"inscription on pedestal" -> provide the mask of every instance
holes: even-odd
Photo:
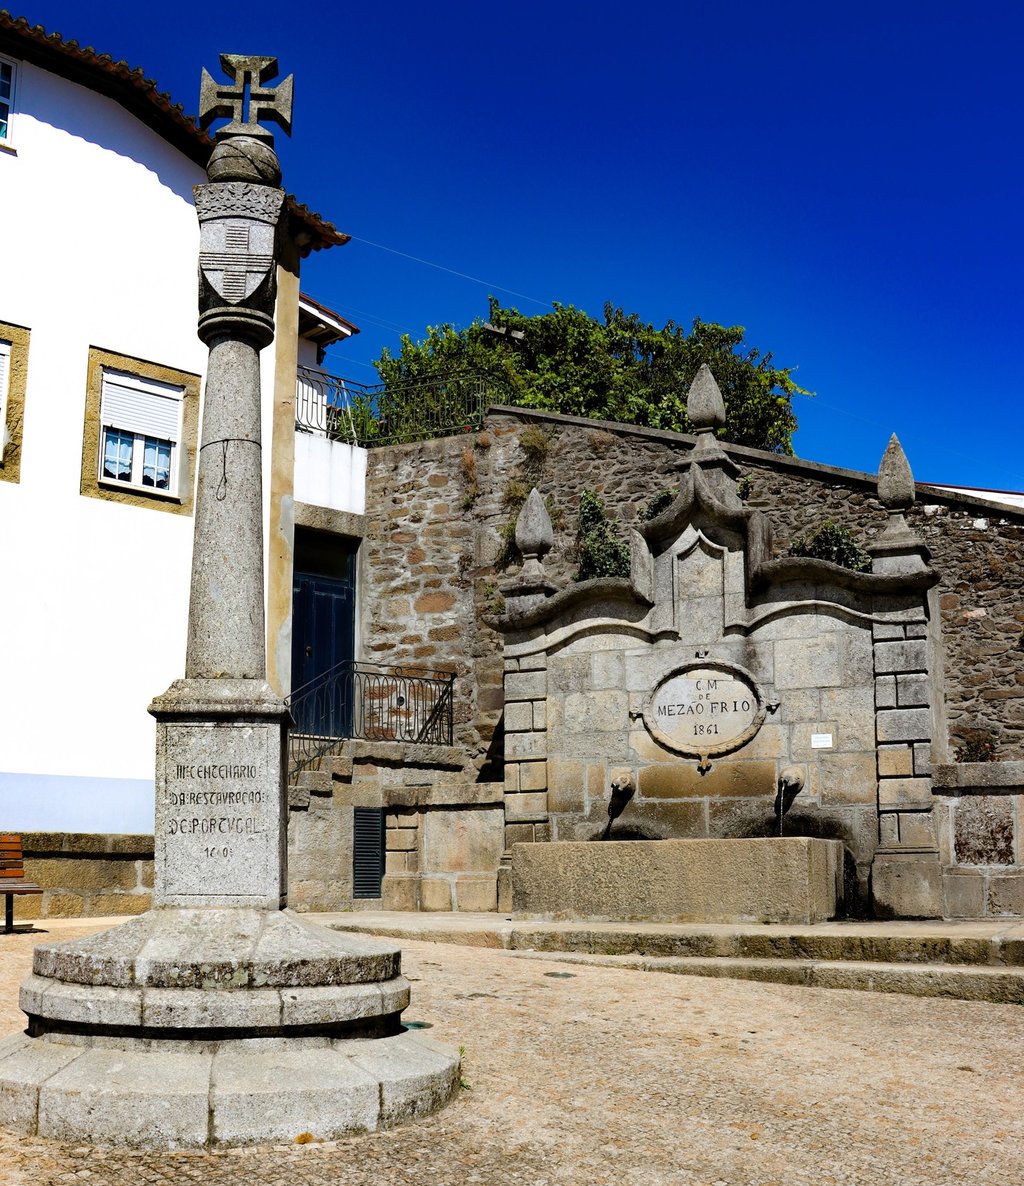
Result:
[[[757,685],[749,674],[730,664],[706,662],[676,669],[660,682],[643,705],[643,718],[647,729],[660,744],[678,753],[698,757],[702,771],[710,767],[709,757],[731,752],[745,744],[758,732],[765,715],[765,705]]]
[[[282,829],[279,786],[280,743],[277,725],[200,725],[169,723],[164,725],[162,774],[157,793],[157,900],[214,899],[242,902],[274,900],[280,891]]]

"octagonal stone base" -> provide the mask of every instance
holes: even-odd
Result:
[[[287,911],[211,907],[204,909],[159,908],[110,930],[67,943],[37,945],[32,974],[22,985],[20,1001],[29,1029],[0,1042],[0,1123],[21,1135],[159,1149],[285,1142],[305,1134],[320,1140],[388,1127],[436,1110],[450,1099],[459,1082],[459,1055],[422,1034],[405,1031],[400,1018],[409,1001],[409,984],[401,974],[400,950],[391,943],[324,929]]]
[[[403,1032],[391,1037],[375,1039],[263,1039],[223,1042],[211,1048],[201,1043],[155,1043],[148,1049],[97,1045],[83,1046],[17,1034],[0,1042],[0,1124],[20,1135],[37,1135],[61,1140],[160,1149],[290,1142],[302,1134],[323,1140],[390,1127],[435,1111],[450,1099],[458,1084],[459,1059],[454,1052],[419,1033]]]

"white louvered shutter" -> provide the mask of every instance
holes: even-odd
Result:
[[[171,442],[177,444],[180,438],[181,413],[183,388],[150,380],[141,380],[135,376],[104,370],[101,405],[101,419],[103,426]]]

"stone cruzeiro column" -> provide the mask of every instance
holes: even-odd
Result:
[[[285,198],[272,135],[258,123],[258,117],[271,118],[291,132],[292,76],[272,90],[263,84],[277,72],[276,59],[223,55],[222,66],[235,76],[235,86],[219,87],[204,69],[200,103],[200,123],[205,127],[219,117],[232,121],[217,133],[217,143],[208,165],[209,184],[194,187],[201,232],[199,264],[199,337],[210,347],[198,476],[186,678],[265,678],[263,575],[261,426],[259,351],[273,341],[278,229]],[[246,81],[250,85],[246,112]]]
[[[226,116],[208,167],[209,182],[194,191],[201,226],[199,335],[210,348],[198,477],[186,673],[150,706],[157,723],[154,909],[116,928],[74,942],[38,945],[19,1002],[28,1019],[28,1030],[0,1041],[0,1123],[21,1134],[157,1148],[291,1141],[304,1132],[322,1140],[387,1127],[433,1111],[448,1100],[458,1084],[459,1058],[452,1050],[401,1026],[410,993],[394,945],[322,928],[286,909],[286,708],[265,681],[259,353],[273,338],[276,244],[284,197],[272,137],[258,124],[261,115],[290,128],[291,79],[270,90],[276,59],[223,55],[221,62],[234,84],[220,87],[204,70],[201,103],[204,121]]]
[[[284,791],[287,710],[266,682],[261,417],[259,353],[273,341],[278,236],[285,196],[271,134],[257,122],[262,115],[291,130],[292,77],[272,89],[264,84],[278,72],[275,58],[224,55],[220,61],[235,84],[221,87],[203,70],[199,117],[203,126],[226,117],[207,169],[209,183],[194,188],[200,230],[198,334],[210,350],[199,455],[185,676],[150,706],[158,722],[157,796],[155,902],[162,905],[241,905],[272,909],[284,904],[286,892],[287,813]]]

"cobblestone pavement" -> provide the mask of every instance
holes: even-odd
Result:
[[[215,1152],[149,1153],[79,1147],[0,1134],[0,1183],[13,1186],[247,1183],[298,1186],[517,1186],[690,1186],[694,1184],[888,1186],[1024,1182],[1024,1011],[1020,1007],[685,977],[515,958],[506,952],[408,941],[401,946],[414,997],[405,1019],[430,1023],[432,1036],[465,1049],[465,1091],[439,1115],[402,1129],[335,1142]],[[22,1028],[16,993],[40,934],[0,936],[0,1035]],[[48,939],[84,934],[87,925],[47,922]]]

